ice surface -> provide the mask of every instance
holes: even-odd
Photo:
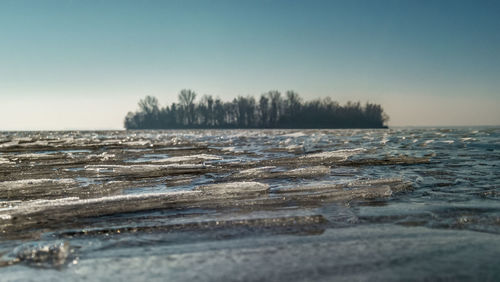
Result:
[[[344,160],[351,156],[358,154],[359,154],[366,151],[366,149],[362,148],[358,148],[354,149],[345,149],[332,151],[328,151],[317,153],[308,154],[299,158],[303,159],[327,159],[331,158]]]
[[[306,133],[299,131],[298,132],[288,133],[281,136],[292,137],[296,138],[299,137],[307,136]]]
[[[33,160],[40,159],[51,159],[55,157],[49,154],[40,154],[30,153],[26,153],[24,154],[19,154],[15,155],[16,158],[21,159],[35,159]]]
[[[170,163],[174,163],[195,162],[201,162],[211,160],[219,160],[223,159],[219,156],[207,154],[198,154],[196,155],[182,156],[166,158],[162,159],[157,159],[150,161],[153,163],[166,163],[164,162]]]
[[[329,175],[331,171],[330,167],[324,166],[315,166],[311,167],[305,167],[299,168],[284,172],[284,176],[296,178],[298,178],[303,177],[301,178],[317,177]]]
[[[109,169],[116,173],[145,173],[149,172],[162,171],[172,169],[202,169],[207,167],[207,165],[201,164],[168,164],[164,165],[150,164],[142,164],[138,165],[89,165],[85,166],[85,169],[92,170],[99,172],[108,172]]]
[[[0,132],[0,281],[28,280],[46,281],[127,279],[132,280],[214,281],[227,280],[321,281],[344,280],[486,280],[498,277],[497,248],[500,233],[498,200],[500,196],[498,172],[500,132],[497,128],[476,128],[430,129],[409,129],[357,130],[203,130],[64,132]],[[64,259],[65,247],[60,243],[68,241],[70,254]]]
[[[262,179],[285,178],[312,178],[326,176],[330,174],[330,168],[326,166],[321,166],[303,167],[295,169],[289,170],[278,169],[276,166],[264,166],[260,167],[242,170],[232,175],[231,178],[236,179],[254,179],[258,178]]]
[[[98,159],[102,161],[106,161],[115,158],[116,156],[115,154],[111,154],[106,152],[104,152],[100,154],[90,154],[86,155],[86,158],[90,160],[93,159]]]
[[[200,191],[207,193],[214,194],[237,194],[260,193],[264,193],[269,191],[269,185],[257,182],[251,181],[247,182],[233,182],[217,184],[207,185],[196,187],[195,190]]]
[[[142,140],[144,141],[131,141],[125,142],[123,143],[127,146],[147,146],[151,145],[151,142],[147,140]]]
[[[19,144],[19,141],[16,140],[14,141],[7,142],[0,144],[0,148],[6,148],[13,147]]]
[[[0,165],[5,164],[15,164],[15,162],[8,160],[10,159],[0,157]]]
[[[236,173],[233,177],[238,178],[249,178],[262,177],[266,174],[269,174],[272,170],[276,169],[276,166],[265,166],[261,167],[253,168],[242,170]]]
[[[55,185],[59,184],[64,185],[69,185],[76,184],[76,181],[74,179],[70,179],[66,178],[68,179],[28,179],[12,181],[8,181],[0,182],[0,190],[11,190],[15,189],[26,188],[36,186],[51,185]]]
[[[25,244],[20,246],[16,248],[10,256],[15,257],[9,262],[12,264],[19,263],[23,263],[31,266],[47,268],[50,267],[61,267],[66,263],[68,258],[70,254],[70,244],[66,241],[64,242],[32,243]]]
[[[98,216],[123,212],[128,212],[146,210],[158,208],[170,204],[178,204],[184,201],[192,202],[200,192],[196,191],[174,191],[172,192],[122,195],[88,199],[81,199],[74,197],[64,198],[52,200],[39,200],[23,202],[13,207],[0,210],[0,215],[4,222],[0,221],[0,228],[2,225],[16,228],[38,224],[37,220],[46,220],[46,214],[53,214],[53,220],[65,220],[77,217],[83,217]],[[18,223],[10,221],[15,217],[24,219]]]

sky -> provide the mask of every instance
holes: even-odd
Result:
[[[182,0],[176,1],[128,0],[32,0],[0,0],[0,130],[122,129],[124,117],[128,111],[135,111],[139,100],[147,95],[157,96],[162,106],[177,101],[178,91],[187,88],[196,91],[198,95],[209,94],[230,101],[236,96],[259,95],[270,90],[295,90],[306,100],[329,97],[341,103],[351,101],[380,103],[390,118],[388,126],[423,126],[500,125],[500,1],[422,0],[347,0],[343,1],[245,0]]]

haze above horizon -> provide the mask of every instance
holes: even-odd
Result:
[[[136,110],[138,100],[147,95],[157,96],[163,106],[177,101],[179,90],[186,88],[193,89],[198,95],[209,94],[227,101],[238,96],[259,95],[270,90],[294,90],[307,100],[329,97],[343,104],[349,100],[381,104],[390,117],[389,126],[500,125],[500,16],[500,1],[398,1],[394,0],[376,1],[263,1],[231,1],[227,0],[201,1],[75,1],[67,0],[27,1],[5,0],[0,2],[0,130],[117,129],[122,129],[126,112]]]

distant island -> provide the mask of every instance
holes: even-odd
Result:
[[[126,129],[224,129],[277,128],[281,129],[292,128],[387,128],[386,123],[389,119],[379,104],[366,103],[363,107],[360,102],[348,102],[343,106],[329,98],[319,99],[308,101],[303,101],[299,94],[293,91],[287,91],[283,97],[279,91],[270,91],[261,95],[258,101],[252,96],[243,97],[239,96],[231,102],[225,102],[210,95],[203,95],[199,102],[195,104],[196,94],[193,90],[183,89],[178,96],[179,102],[170,106],[160,107],[158,99],[151,96],[147,96],[139,101],[139,110],[135,112],[129,112],[125,118],[124,125]]]

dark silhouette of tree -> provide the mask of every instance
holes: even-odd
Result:
[[[259,109],[260,127],[265,128],[269,126],[269,108],[268,104],[269,100],[265,95],[261,95],[259,102]]]
[[[255,127],[255,99],[252,97],[244,97],[240,96],[236,99],[237,109],[237,123],[238,127],[243,128]]]
[[[194,101],[196,97],[196,93],[193,91],[188,89],[185,89],[181,90],[178,96],[179,102],[182,108],[184,123],[186,125],[192,125],[195,118],[194,104]]]
[[[289,116],[294,116],[299,112],[300,108],[302,102],[300,97],[299,94],[293,91],[287,91],[286,93],[285,108],[285,112],[287,112]]]
[[[261,95],[257,103],[256,98],[249,96],[245,97],[239,96],[230,102],[223,102],[218,98],[214,99],[211,95],[204,95],[199,102],[195,105],[196,94],[193,90],[183,89],[178,95],[179,103],[172,103],[170,107],[161,108],[157,99],[151,96],[147,96],[139,101],[139,111],[127,113],[124,123],[126,129],[170,129],[193,128],[384,128],[389,118],[380,105],[367,102],[363,107],[360,102],[348,102],[342,106],[337,102],[333,101],[330,97],[303,102],[299,94],[293,91],[287,91],[284,100],[279,91],[270,91]]]
[[[276,127],[278,126],[278,122],[280,118],[281,112],[281,104],[282,106],[281,93],[278,91],[269,91],[267,94],[271,103],[269,111],[269,126],[272,127]]]
[[[215,121],[215,127],[223,128],[225,124],[224,123],[225,114],[224,109],[222,102],[218,97],[215,101],[214,111]]]

